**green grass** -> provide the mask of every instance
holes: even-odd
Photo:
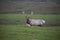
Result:
[[[24,15],[20,14],[0,14],[0,22],[3,21],[7,21],[5,20],[12,22],[21,21],[21,22],[23,25],[18,24],[20,25],[3,25],[5,24],[1,25],[0,26],[0,40],[60,40],[60,26],[47,26],[41,27],[33,26],[29,27],[25,25],[25,16],[28,14],[22,14]],[[47,23],[54,22],[60,22],[60,17],[59,19],[60,15],[29,15],[31,19],[42,19],[46,20]],[[49,23],[49,25],[50,25],[50,24]]]
[[[0,19],[4,19],[13,20],[25,20],[25,18],[27,14],[21,15],[23,14],[0,14]],[[37,15],[39,14],[35,15],[29,15],[31,14],[27,15],[31,17],[30,18],[38,19],[42,19],[55,21],[60,21],[60,17],[59,19],[60,15]]]
[[[6,21],[7,20],[9,22],[15,22],[20,21],[22,25],[23,24],[24,25],[25,24],[26,16],[26,15],[30,16],[31,19],[44,19],[46,21],[46,25],[51,25],[49,24],[54,25],[59,25],[60,23],[60,17],[59,19],[60,15],[42,15],[38,14],[40,15],[36,14],[35,15],[25,14],[0,14],[0,18],[1,20],[0,21]]]
[[[54,26],[56,27],[40,27],[34,26],[30,27],[23,25],[0,25],[0,40],[60,40],[60,27]]]

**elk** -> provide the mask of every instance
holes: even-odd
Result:
[[[28,16],[26,16],[26,24],[29,26],[43,26],[45,24],[45,20],[35,19],[30,19],[30,17]]]

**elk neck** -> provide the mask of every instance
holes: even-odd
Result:
[[[28,24],[30,24],[30,19],[28,17],[26,20],[27,25]]]

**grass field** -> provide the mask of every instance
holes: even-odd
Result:
[[[14,24],[18,23],[19,25],[22,24],[20,25],[24,24],[23,25],[25,24],[26,16],[26,15],[30,16],[31,19],[42,19],[46,21],[46,25],[60,25],[60,17],[59,19],[60,15],[39,15],[41,14],[37,15],[39,14],[32,15],[28,14],[30,15],[26,14],[0,14],[0,21],[1,23],[0,24],[6,22],[8,22],[9,25],[9,23],[12,24],[16,23]]]
[[[7,21],[11,22],[15,22],[14,23],[17,21],[21,22],[21,24],[20,25],[16,24],[18,25],[14,24],[16,25],[10,25],[12,24],[8,25],[9,24],[5,25],[5,24],[0,25],[0,40],[60,40],[60,26],[47,26],[47,25],[43,27],[33,26],[29,27],[25,25],[25,16],[27,15],[22,14],[24,15],[20,14],[0,14],[0,23],[2,21],[3,22],[4,21],[9,22]],[[47,21],[48,22],[60,22],[60,17],[59,19],[60,15],[30,15],[29,14],[30,18],[39,19],[43,19]],[[49,23],[49,25],[50,25],[50,24]]]
[[[34,28],[34,26],[30,27],[22,25],[0,25],[0,40],[60,40],[60,27],[54,26],[56,27],[39,27],[35,26]]]

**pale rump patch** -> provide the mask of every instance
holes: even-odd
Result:
[[[46,24],[45,23],[45,20],[42,20],[42,25]]]

